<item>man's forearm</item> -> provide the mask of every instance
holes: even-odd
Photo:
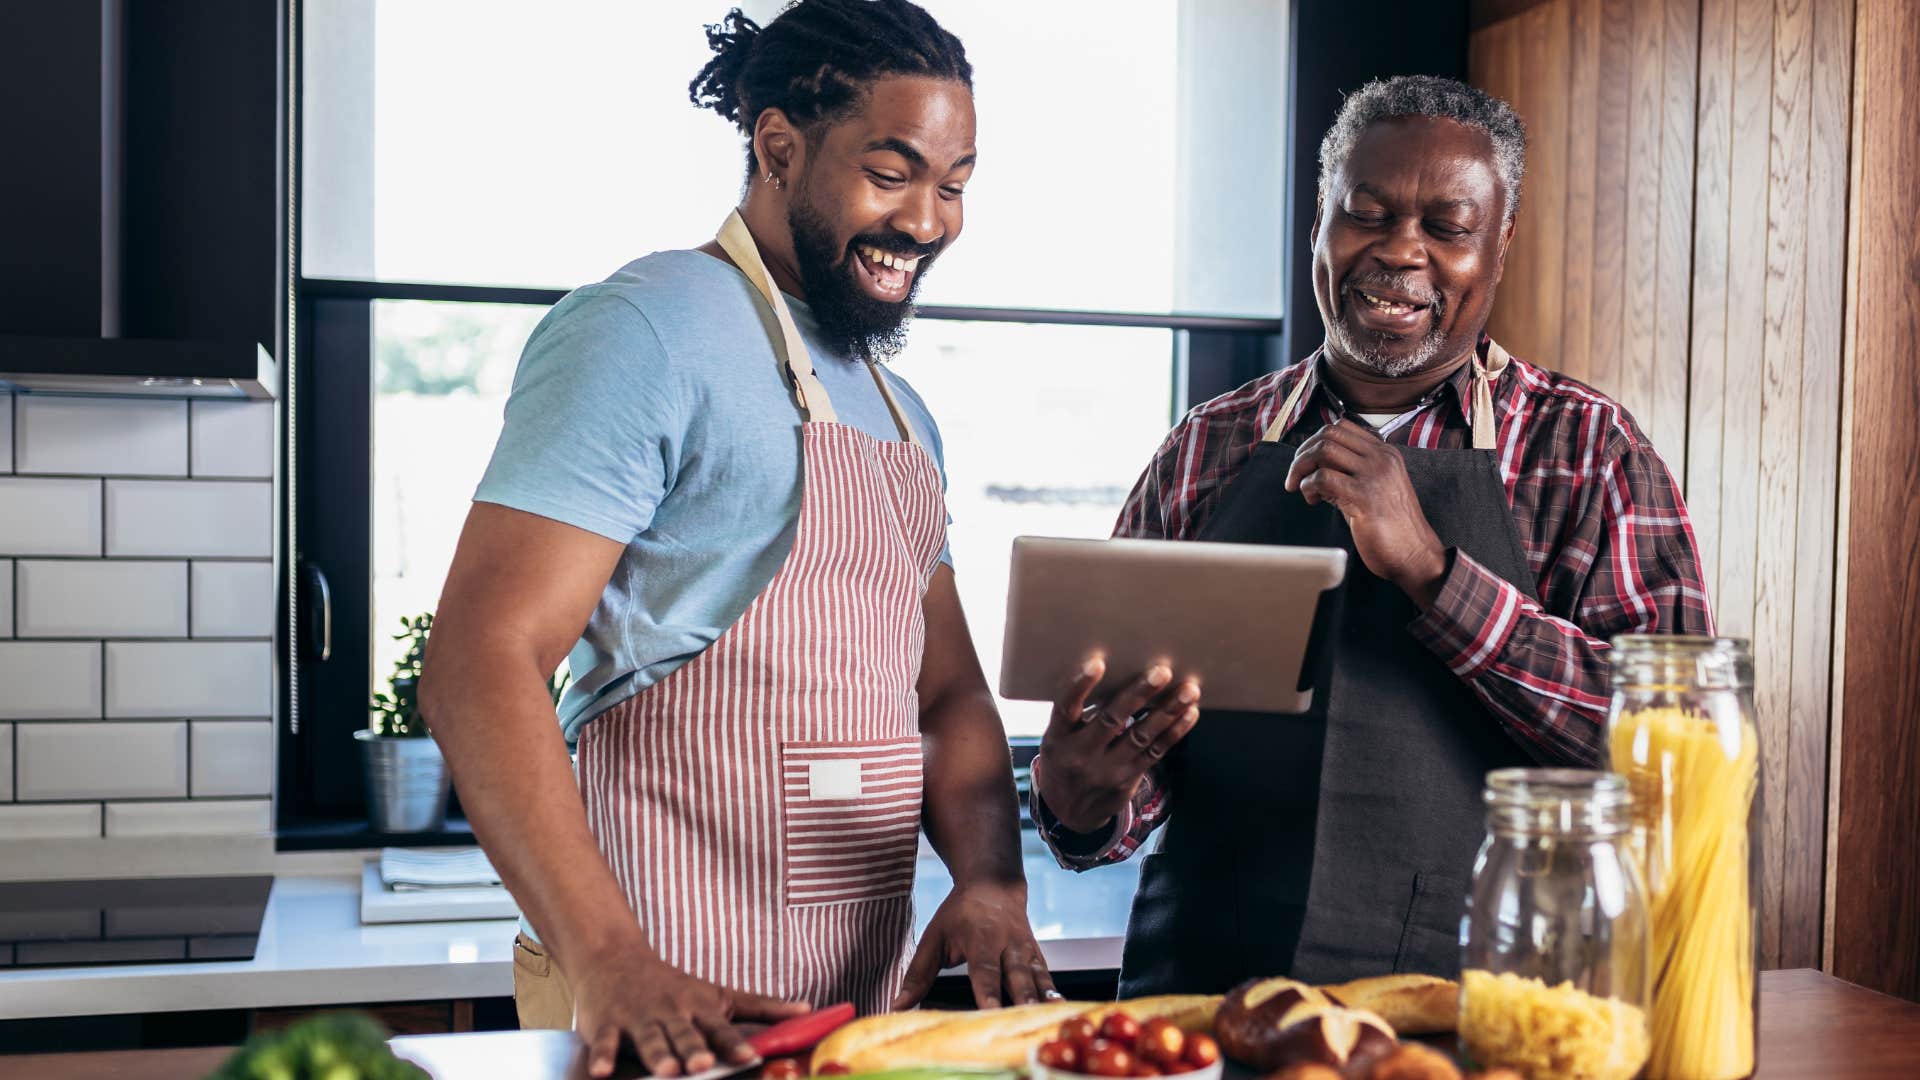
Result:
[[[1025,887],[1019,832],[1019,813],[1006,735],[990,695],[981,687],[977,693],[959,693],[933,704],[921,717],[925,748],[925,827],[931,842],[953,876],[956,887],[985,883]]]
[[[428,722],[448,761],[473,830],[508,889],[564,972],[581,958],[606,949],[644,949],[650,947],[590,831],[564,740],[555,722],[551,699],[536,665],[497,657],[436,655],[433,694],[425,694]]]

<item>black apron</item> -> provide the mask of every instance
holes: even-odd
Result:
[[[1399,588],[1367,571],[1337,508],[1311,505],[1283,486],[1295,448],[1263,440],[1229,486],[1197,540],[1341,547],[1349,552],[1346,582],[1321,604],[1335,608],[1324,637],[1333,644],[1315,665],[1315,703],[1306,715],[1205,711],[1196,728],[1166,759],[1173,811],[1156,850],[1145,858],[1122,953],[1121,996],[1218,991],[1255,976],[1285,975],[1318,984],[1392,972],[1419,972],[1454,977],[1460,964],[1459,929],[1473,861],[1484,832],[1483,782],[1486,771],[1532,762],[1464,683],[1406,629],[1419,611]],[[1399,447],[1425,516],[1440,539],[1532,597],[1534,589],[1492,449],[1429,450]]]

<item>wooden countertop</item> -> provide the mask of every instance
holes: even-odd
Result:
[[[1763,972],[1761,983],[1761,1049],[1757,1080],[1865,1080],[1869,1078],[1920,1077],[1920,1005],[1883,995],[1809,969]],[[50,1080],[197,1080],[213,1069],[231,1052],[226,1048],[81,1053],[0,1057],[0,1073]],[[471,1039],[470,1035],[420,1037],[435,1040]],[[442,1080],[465,1080],[453,1075]]]

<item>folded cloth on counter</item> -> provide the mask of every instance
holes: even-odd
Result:
[[[379,862],[379,874],[384,887],[394,891],[485,887],[500,885],[500,878],[483,851],[477,847],[466,848],[412,849],[388,847],[382,850]]]

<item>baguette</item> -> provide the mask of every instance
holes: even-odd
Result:
[[[1435,1034],[1455,1031],[1459,1006],[1459,985],[1453,981],[1423,974],[1396,974],[1358,979],[1341,985],[1321,987],[1325,994],[1342,1005],[1375,1013],[1401,1035]]]
[[[1208,1028],[1220,998],[1203,995],[1169,995],[1116,1003],[1050,1002],[978,1011],[921,1010],[872,1016],[852,1022],[827,1037],[814,1049],[810,1069],[817,1075],[825,1064],[835,1063],[857,1073],[923,1065],[1025,1066],[1030,1050],[1052,1035],[1064,1020],[1083,1015],[1097,1024],[1111,1013],[1123,1012],[1141,1022],[1163,1017],[1191,1032]]]

